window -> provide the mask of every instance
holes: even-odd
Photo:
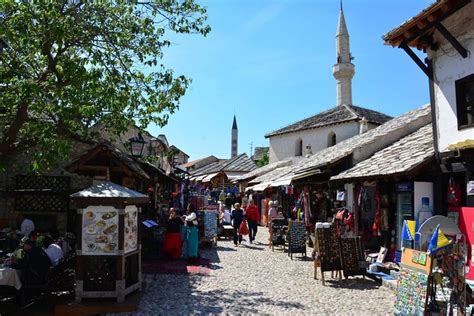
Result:
[[[461,129],[465,127],[474,127],[474,73],[468,76],[458,80],[455,82],[456,94],[456,104],[458,125],[458,129]]]
[[[302,156],[303,154],[303,143],[302,139],[298,139],[296,143],[295,154],[295,156]]]
[[[330,132],[328,135],[327,142],[327,147],[331,147],[335,145],[337,140],[336,135],[334,132]]]

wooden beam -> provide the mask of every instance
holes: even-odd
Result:
[[[419,57],[408,47],[406,43],[404,43],[399,47],[404,50],[420,68],[432,81],[433,79],[433,74],[432,72],[423,61],[421,61]]]
[[[418,29],[422,30],[423,29],[428,25],[428,21],[425,19],[418,21],[417,24]]]
[[[451,33],[439,22],[438,22],[434,24],[436,29],[440,32],[443,36],[457,51],[463,58],[467,58],[467,51]]]

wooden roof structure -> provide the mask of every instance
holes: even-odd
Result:
[[[440,22],[448,17],[471,2],[471,0],[438,0],[416,15],[403,23],[383,36],[383,39],[386,45],[390,45],[394,47],[403,47],[404,45],[422,50],[428,48],[432,48],[433,42],[433,33],[437,30],[444,34],[446,31]]]

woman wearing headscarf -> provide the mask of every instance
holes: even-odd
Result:
[[[187,255],[189,259],[193,259],[198,257],[198,229],[197,227],[198,223],[194,205],[189,203],[187,210],[187,215],[183,216],[187,229],[186,233],[187,251]]]

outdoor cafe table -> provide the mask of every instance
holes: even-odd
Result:
[[[6,267],[2,265],[0,265],[0,286],[11,286],[18,290],[22,287],[20,276],[17,270],[12,268]]]

